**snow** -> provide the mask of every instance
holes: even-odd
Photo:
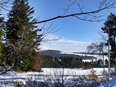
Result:
[[[98,75],[102,75],[103,73],[103,68],[98,68],[88,69],[74,68],[73,69],[69,68],[63,68],[65,69],[61,68],[43,68],[42,70],[45,72],[41,72],[45,75],[51,75],[52,74],[53,76],[56,71],[57,73],[60,72],[61,74],[61,71],[65,74],[63,75],[68,75],[66,74],[71,75],[90,75],[92,70],[95,70],[95,74]],[[108,73],[108,68],[105,68],[106,73]],[[111,71],[112,72],[115,70],[112,68]],[[64,71],[65,72],[63,72],[63,71]]]
[[[10,82],[12,82],[17,83],[15,82],[20,82],[20,84],[22,84],[26,85],[27,83],[27,82],[31,81],[29,82],[34,82],[35,80],[39,82],[41,81],[42,82],[48,82],[48,84],[51,80],[50,78],[57,80],[59,80],[57,79],[61,80],[63,76],[63,79],[66,78],[66,82],[73,84],[77,84],[77,80],[79,85],[80,84],[82,83],[82,84],[86,83],[89,84],[93,82],[88,81],[88,82],[84,80],[78,81],[77,77],[80,76],[84,76],[91,75],[93,70],[94,74],[99,75],[97,76],[102,76],[103,74],[103,68],[99,68],[87,69],[83,69],[79,68],[81,69],[77,68],[79,69],[75,68],[71,69],[72,68],[63,68],[65,69],[61,68],[42,68],[43,72],[24,72],[20,73],[11,71],[6,73],[2,75],[0,75],[0,87],[2,86],[3,87],[14,87],[14,84]],[[100,86],[97,87],[116,87],[116,76],[113,76],[112,79],[105,83],[101,83]],[[105,68],[106,73],[108,73],[108,68]],[[112,67],[111,72],[115,71],[114,70]],[[73,81],[71,80],[76,81],[76,83],[74,82],[75,83],[70,82]],[[68,87],[72,87],[70,86],[65,86]]]
[[[106,83],[104,83],[97,87],[116,87],[116,76],[112,77],[112,80],[111,80]]]

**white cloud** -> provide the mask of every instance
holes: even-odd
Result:
[[[87,44],[89,42],[84,42],[71,40],[62,39],[58,41],[61,42],[70,43],[81,44],[82,43],[83,44]]]
[[[62,38],[58,40],[54,40],[60,37],[50,34],[46,37],[48,38],[43,39],[45,40],[50,39],[46,42],[42,42],[41,47],[42,50],[52,49],[57,50],[59,50],[63,52],[69,53],[74,52],[85,52],[86,51],[86,47],[91,44],[89,43],[91,42],[83,42],[79,41],[71,40],[64,39]]]

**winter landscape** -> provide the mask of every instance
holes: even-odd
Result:
[[[0,87],[116,87],[116,0],[0,0]]]

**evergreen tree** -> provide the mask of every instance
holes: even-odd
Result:
[[[33,60],[39,59],[39,53],[37,52],[38,48],[38,47],[40,44],[42,35],[38,35],[38,31],[41,31],[41,29],[37,29],[37,26],[33,24],[29,24],[29,22],[34,22],[37,20],[32,18],[34,17],[31,16],[34,12],[33,8],[30,8],[28,1],[29,0],[15,0],[13,4],[12,10],[10,11],[8,16],[9,18],[6,25],[6,39],[7,39],[6,43],[5,48],[8,49],[5,54],[6,56],[6,64],[14,65],[14,69],[17,70],[29,70],[33,68],[32,66],[33,62]]]
[[[111,48],[111,62],[113,63],[116,57],[116,40],[115,42],[116,36],[116,16],[115,15],[111,13],[108,17],[105,23],[104,22],[104,27],[102,27],[102,29],[104,32],[105,33],[109,34],[108,35],[108,40],[110,44]]]
[[[110,43],[111,49],[111,54],[110,58],[111,64],[112,65],[114,66],[115,64],[115,74],[116,72],[116,40],[115,42],[116,36],[116,16],[115,15],[111,13],[108,17],[106,22],[104,24],[105,26],[101,29],[105,32],[103,33],[107,33],[108,35],[108,44],[109,42],[108,46]]]

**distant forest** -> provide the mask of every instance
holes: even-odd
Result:
[[[86,57],[85,55],[85,57],[77,55],[76,54],[76,58],[74,55],[70,54],[60,54],[60,51],[55,51],[51,50],[54,52],[48,51],[44,51],[43,54],[44,52],[43,63],[42,67],[47,68],[81,68],[86,69],[94,67],[103,67],[103,61],[101,60],[99,60],[92,62],[93,61],[89,62],[85,62],[81,60]],[[105,60],[105,67],[107,67],[108,62],[109,61]],[[83,58],[80,58],[81,57]]]

